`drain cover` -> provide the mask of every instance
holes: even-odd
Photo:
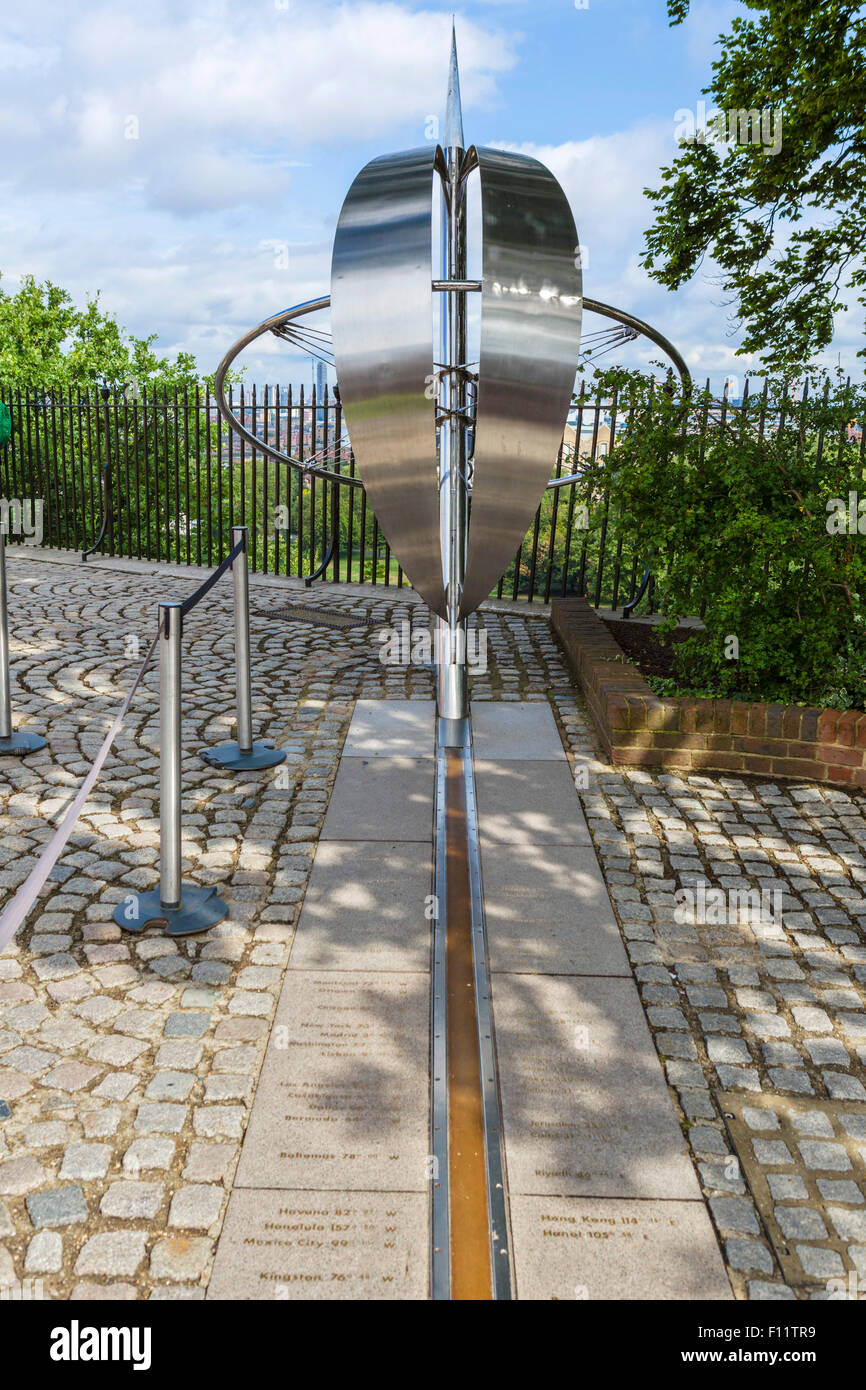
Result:
[[[286,621],[304,622],[333,629],[348,629],[372,624],[372,619],[363,614],[346,613],[342,611],[303,605],[290,605],[278,609],[270,610],[253,610],[254,614],[265,618]]]
[[[723,1093],[718,1096],[741,1169],[751,1189],[787,1283],[793,1287],[826,1287],[829,1280],[860,1280],[861,1289],[866,1272],[866,1104],[758,1094]]]

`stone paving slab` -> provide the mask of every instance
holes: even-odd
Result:
[[[426,855],[418,842],[390,843],[323,841],[318,846],[290,958],[290,970],[400,971],[429,971],[432,926],[425,914],[432,884],[432,851]]]
[[[194,750],[234,736],[231,586],[215,586],[184,624],[183,876],[200,885],[218,884],[230,915],[203,937],[174,942],[156,927],[130,939],[112,921],[113,908],[129,892],[158,882],[158,671],[149,669],[93,793],[31,919],[0,957],[0,1286],[37,1275],[51,1299],[198,1298],[204,1295],[313,858],[355,700],[432,698],[429,669],[382,666],[375,629],[337,633],[307,624],[252,618],[253,721],[256,737],[272,738],[287,751],[286,763],[263,774],[234,774],[205,765]],[[188,596],[201,576],[184,568],[150,566],[151,574],[52,563],[8,553],[15,722],[47,736],[48,748],[26,760],[0,757],[0,898],[21,884],[85,773],[138,667],[134,651],[154,630],[157,601]],[[429,615],[410,593],[342,594],[323,589],[303,596],[305,603],[365,612],[381,626],[428,625]],[[283,581],[250,576],[253,607],[261,588],[275,594]]]
[[[433,758],[435,753],[435,701],[409,701],[359,700],[356,704],[341,757],[391,757],[400,756]]]
[[[518,1297],[524,1300],[724,1300],[733,1297],[716,1241],[701,1201],[640,1201],[518,1196],[511,1199],[511,1222]]]
[[[475,762],[475,774],[481,844],[525,844],[590,846],[592,842],[569,769],[565,762],[543,761],[502,761],[484,760]]]
[[[0,1275],[20,1280],[38,1268],[47,1297],[199,1297],[207,1282],[222,1216],[213,1212],[228,1192],[344,739],[356,699],[432,700],[430,670],[381,664],[380,627],[429,627],[429,613],[410,590],[328,585],[312,592],[282,577],[250,575],[254,608],[297,589],[304,602],[368,614],[370,629],[341,632],[253,617],[253,726],[288,750],[287,763],[268,774],[231,776],[202,764],[194,749],[233,737],[231,589],[218,584],[185,622],[184,874],[200,885],[217,883],[231,915],[201,942],[172,943],[156,928],[131,941],[111,921],[115,905],[127,892],[156,885],[158,853],[158,679],[149,671],[72,840],[31,919],[0,961]],[[866,1090],[866,794],[807,783],[612,769],[599,750],[543,609],[486,604],[479,615],[488,635],[488,669],[469,672],[476,726],[485,706],[551,708],[571,765],[587,776],[580,798],[656,1046],[737,1298],[827,1297],[832,1278],[789,1288],[744,1173],[733,1173],[721,1095],[800,1097],[832,1105],[864,1103]],[[22,882],[85,773],[138,664],[128,647],[152,634],[158,600],[186,597],[207,571],[106,558],[82,567],[77,557],[9,546],[14,721],[48,737],[49,748],[24,760],[0,758],[0,893],[8,896]],[[702,882],[709,888],[781,888],[781,922],[737,923],[730,912],[677,921],[677,894]],[[865,1186],[856,1171],[816,1176],[805,1202],[831,1231],[831,1209],[854,1209],[828,1181]],[[156,1217],[135,1215],[155,1195],[123,1192],[133,1179],[160,1197]],[[104,1177],[60,1177],[61,1171],[99,1172]],[[406,837],[403,824],[381,848]]]
[[[369,1192],[245,1191],[236,1188],[230,1200],[223,1235],[207,1297],[220,1300],[422,1300],[428,1297],[428,1266],[426,1241],[418,1238],[427,1221],[427,1195],[401,1193],[384,1195]]]
[[[490,967],[493,972],[512,971],[541,972],[553,975],[630,975],[628,960],[593,848],[516,843],[482,846],[485,911],[488,929]]]
[[[288,974],[277,1012],[238,1169],[237,1186],[303,1188],[322,1190],[425,1191],[428,1148],[429,977],[418,975],[293,971]]]
[[[673,1109],[632,980],[496,975],[492,987],[509,1189],[511,1196],[536,1194],[678,1199],[700,1199],[700,1192],[683,1137]]]
[[[322,831],[322,840],[411,841],[430,842],[432,834],[434,775],[435,765],[433,759],[378,755],[374,758],[348,757],[342,760]]]
[[[488,704],[472,703],[471,717],[474,757],[482,761],[544,760],[559,761],[564,760],[565,754],[551,708],[547,703],[513,704],[495,702]]]
[[[725,1098],[738,1093],[741,1105],[813,1100],[818,1106],[865,1103],[866,1048],[866,798],[863,793],[793,781],[772,783],[755,778],[611,769],[600,756],[577,700],[555,698],[571,755],[590,775],[581,796],[653,1034],[738,1298],[849,1298],[863,1295],[855,1220],[846,1217],[846,1252],[830,1249],[840,1190],[866,1201],[866,1185],[854,1164],[848,1174],[780,1172],[771,1135],[753,1155],[752,1169],[740,1165],[725,1124]],[[792,1233],[784,1243],[793,1256],[787,1267],[759,1207],[775,1187],[780,1202],[806,1203],[796,1216],[785,1218]],[[803,1247],[807,1264],[797,1263],[795,1244]]]

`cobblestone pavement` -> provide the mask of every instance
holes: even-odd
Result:
[[[382,666],[378,634],[384,626],[427,627],[427,613],[410,592],[323,588],[289,598],[370,618],[370,625],[344,631],[253,617],[254,726],[288,751],[287,762],[263,775],[216,772],[195,753],[233,733],[230,590],[220,584],[185,621],[184,875],[190,882],[218,884],[230,916],[200,940],[172,941],[156,929],[128,937],[111,920],[118,900],[158,883],[157,671],[149,671],[74,836],[23,931],[0,958],[0,1286],[34,1279],[47,1297],[202,1298],[317,838],[355,698],[431,698],[433,678],[427,668]],[[866,1280],[866,994],[865,797],[807,785],[772,785],[728,778],[616,773],[600,760],[546,618],[520,612],[485,613],[491,669],[473,681],[473,699],[551,699],[573,758],[586,811],[656,1041],[739,1297],[815,1297]],[[154,626],[157,599],[185,597],[198,579],[56,563],[10,552],[15,719],[47,737],[49,748],[24,760],[0,759],[0,889],[9,894],[23,881],[86,771],[135,670]],[[747,924],[679,922],[676,892],[702,883],[731,890],[762,887],[782,893],[780,920]],[[286,588],[251,578],[252,607],[276,608],[287,601]]]
[[[597,761],[583,716],[568,695],[555,701],[578,769],[588,770],[583,803],[655,1040],[738,1296],[757,1298],[862,1297],[866,1286],[866,946],[866,795],[810,784],[773,784],[745,778],[619,772]]]

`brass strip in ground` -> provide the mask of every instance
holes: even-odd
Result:
[[[462,750],[447,747],[445,775],[447,1010],[449,1089],[448,1109],[451,1301],[490,1301],[493,1297],[490,1257],[490,1232],[484,1121],[472,939],[472,912],[467,843],[467,814]]]

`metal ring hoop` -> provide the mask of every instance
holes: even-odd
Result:
[[[646,322],[624,311],[584,296],[583,304],[586,310],[615,320],[628,327],[635,329],[638,333],[654,342],[670,359],[680,375],[684,392],[690,392],[692,383],[690,373],[682,356],[668,339]]]
[[[363,489],[363,482],[361,478],[335,472],[292,457],[273,447],[250,432],[232,411],[225,397],[225,378],[233,362],[244,349],[264,334],[281,328],[291,321],[330,306],[330,296],[324,296],[293,307],[272,316],[240,338],[224,356],[215,375],[214,392],[218,409],[229,427],[237,432],[254,450],[303,473],[335,483]],[[640,319],[624,311],[584,296],[584,308],[635,329],[662,349],[673,363],[680,375],[684,392],[691,391],[691,376],[681,355],[665,336]],[[550,480],[548,491],[575,484],[579,474]]]
[[[288,465],[300,472],[332,482],[363,489],[363,483],[360,478],[338,473],[292,457],[258,438],[247,429],[230,408],[225,397],[225,377],[236,357],[249,345],[267,332],[278,329],[293,320],[329,307],[331,297],[325,296],[299,305],[272,316],[238,340],[222,359],[215,375],[214,392],[218,409],[229,427],[237,432],[255,451],[266,455],[280,463]]]

